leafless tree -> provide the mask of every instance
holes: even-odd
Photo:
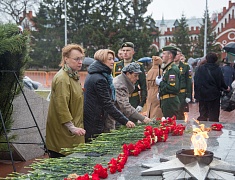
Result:
[[[11,21],[11,20],[18,24],[20,23],[20,17],[22,17],[24,12],[26,12],[29,10],[36,11],[37,7],[39,6],[40,0],[1,0],[0,7],[0,13],[2,18],[1,19],[2,22]]]

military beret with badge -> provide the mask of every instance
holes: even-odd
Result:
[[[176,47],[176,48],[178,52],[182,52],[180,48]]]
[[[177,51],[177,47],[168,45],[169,46],[164,46],[161,50],[161,52],[165,51],[169,51],[175,56],[176,55],[178,50]]]
[[[125,47],[129,47],[134,48],[134,44],[131,42],[126,42],[122,44],[121,47],[121,48]]]

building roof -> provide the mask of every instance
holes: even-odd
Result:
[[[201,18],[194,18],[190,19],[187,19],[187,23],[189,28],[192,27],[201,27],[201,26],[203,23],[203,19]],[[156,21],[156,25],[157,27],[161,27],[161,24],[162,26],[164,21],[164,25],[169,28],[175,27],[174,24],[176,20],[178,20],[180,23],[180,20],[178,19],[170,20],[165,20],[161,19],[163,20],[156,20],[155,23]]]

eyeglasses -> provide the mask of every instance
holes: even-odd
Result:
[[[75,61],[83,61],[85,57],[83,57],[85,56],[81,57],[74,58],[68,57],[72,59]]]

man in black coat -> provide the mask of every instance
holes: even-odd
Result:
[[[220,98],[221,90],[223,90],[230,91],[230,87],[225,84],[222,72],[220,68],[216,63],[218,59],[216,53],[211,52],[206,55],[206,63],[198,67],[197,71],[195,73],[195,83],[194,89],[195,91],[195,97],[199,102],[199,111],[200,115],[198,118],[199,121],[207,121],[208,118],[209,120],[210,121],[219,122],[220,106]]]
[[[231,89],[231,85],[232,83],[235,79],[235,70],[230,64],[227,57],[222,60],[223,64],[223,66],[221,68],[224,78],[224,80],[226,84],[226,85],[230,86],[230,90]]]

